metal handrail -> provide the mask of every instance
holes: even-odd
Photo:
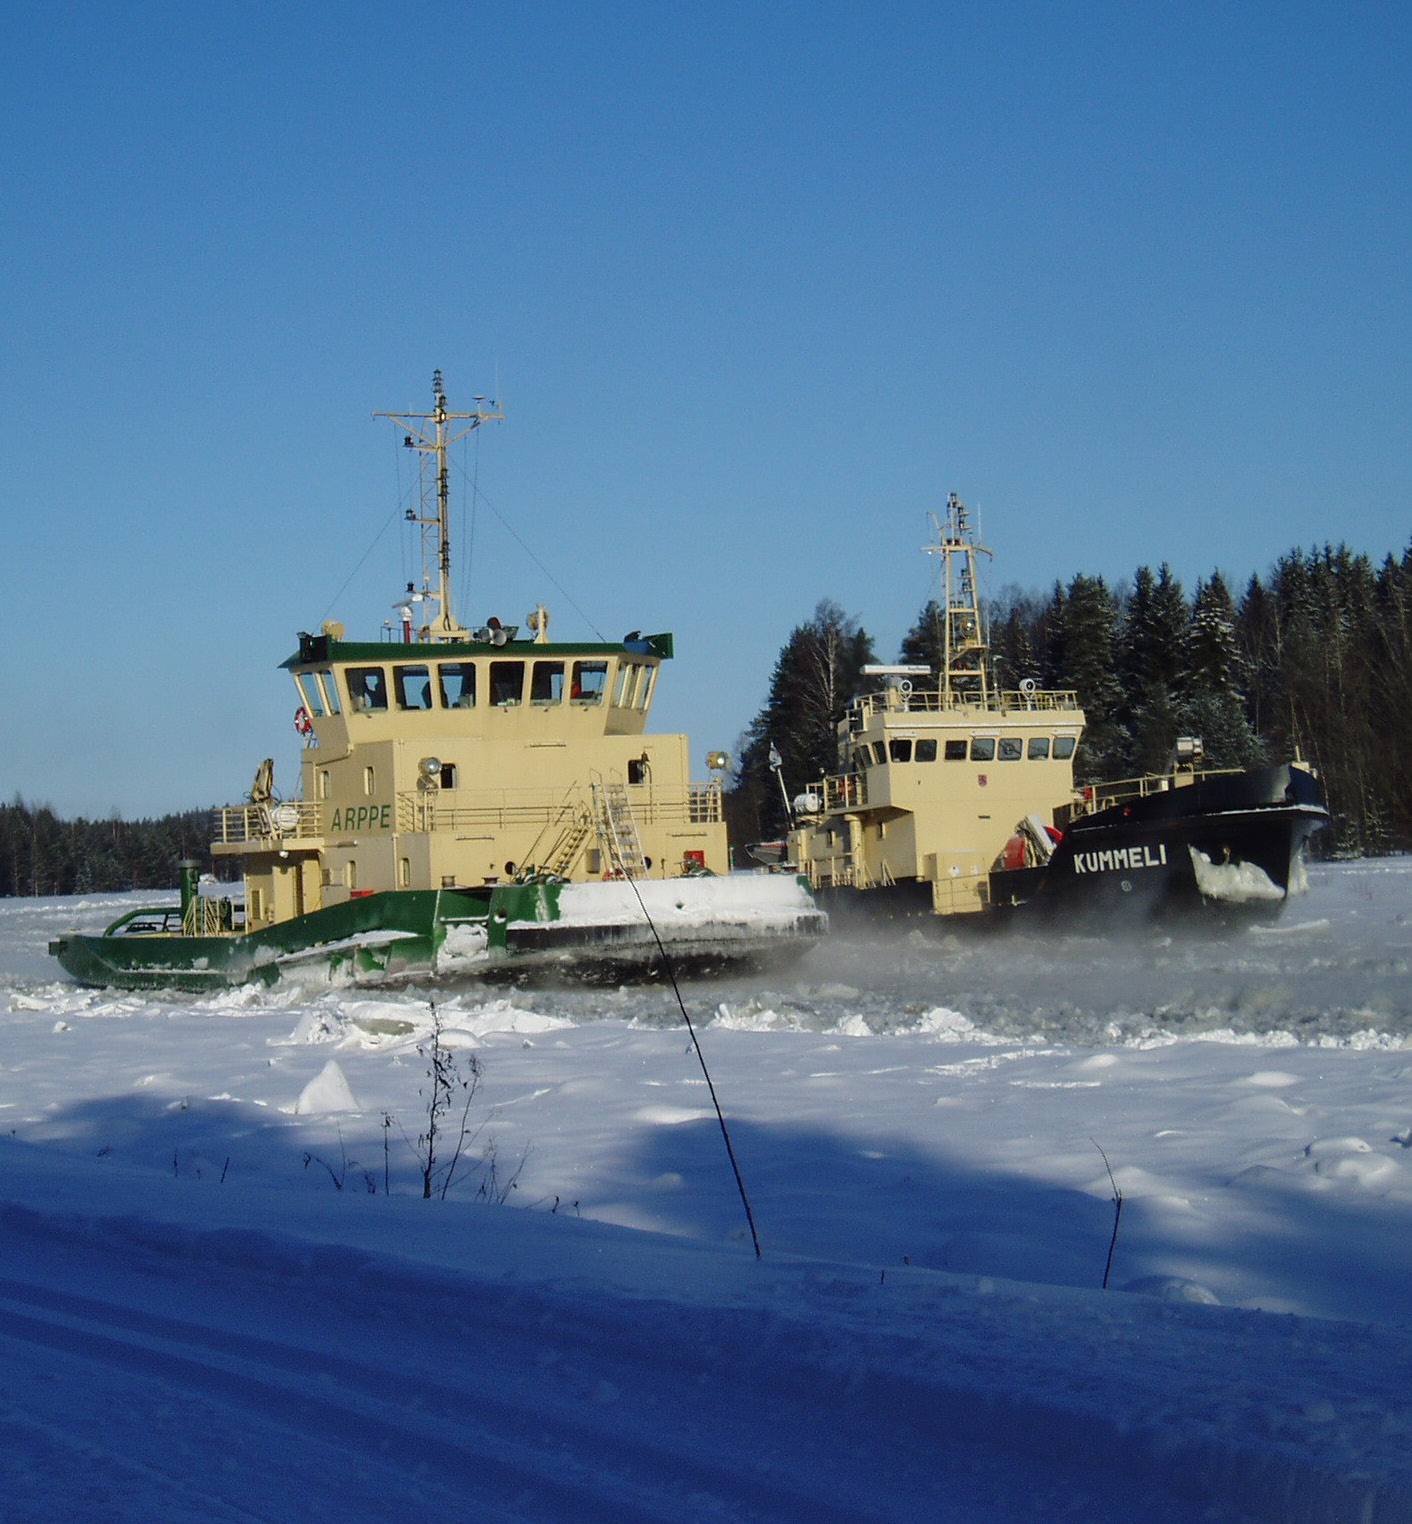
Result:
[[[879,713],[903,713],[936,714],[962,710],[1001,715],[1019,712],[1056,712],[1076,711],[1081,708],[1076,690],[1032,690],[1010,689],[991,693],[983,699],[979,696],[961,698],[953,694],[946,702],[937,690],[914,690],[904,693],[897,690],[861,695],[853,700],[850,712],[851,728],[858,729],[863,721]]]
[[[320,807],[317,801],[289,801],[219,807],[214,810],[212,820],[213,842],[221,844],[283,840],[306,840],[321,837]]]
[[[463,833],[553,826],[565,804],[561,795],[529,790],[517,796],[516,791],[476,791],[470,803],[438,791],[409,790],[398,793],[396,813],[399,831]],[[700,784],[692,783],[679,790],[651,789],[631,792],[632,813],[640,825],[712,824],[723,820],[722,791],[719,782]]]

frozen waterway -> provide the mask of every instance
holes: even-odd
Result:
[[[452,1050],[483,1065],[471,1155],[519,1178],[503,1209],[476,1200],[487,1164],[441,1201],[422,1202],[413,1152],[426,1082],[426,994],[237,992],[199,1001],[84,991],[54,976],[43,943],[65,925],[99,926],[141,898],[0,902],[0,1206],[7,1249],[0,1277],[0,1491],[15,1519],[400,1517],[420,1500],[487,1519],[1412,1518],[1405,1378],[1412,1342],[1407,1243],[1412,1199],[1412,1077],[1406,954],[1412,863],[1395,860],[1314,868],[1311,893],[1274,929],[1210,941],[906,937],[818,948],[790,977],[688,987],[760,1229],[765,1258],[757,1265],[701,1075],[666,990],[454,990],[439,998]],[[1109,1294],[1100,1291],[1114,1217],[1102,1146],[1125,1198]]]

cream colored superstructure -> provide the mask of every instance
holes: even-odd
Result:
[[[798,823],[790,838],[792,859],[817,889],[870,890],[907,885],[929,890],[931,909],[940,915],[979,912],[989,905],[989,875],[1008,848],[1030,856],[1047,851],[1042,824],[1016,837],[1019,822],[1052,820],[1055,809],[1073,800],[1073,756],[1085,723],[1075,692],[1039,690],[1032,682],[1010,691],[993,684],[977,581],[976,556],[987,553],[977,540],[965,505],[952,493],[935,542],[923,548],[941,558],[939,667],[905,666],[864,669],[887,683],[882,691],[856,697],[839,727],[839,770],[798,801]]]
[[[670,636],[654,636],[617,645],[557,645],[529,641],[350,645],[326,635],[301,637],[301,654],[289,662],[310,729],[301,763],[301,801],[285,805],[263,800],[219,813],[215,851],[246,859],[247,912],[251,925],[274,921],[376,890],[476,886],[543,871],[580,883],[627,871],[635,877],[672,877],[694,869],[729,870],[719,780],[691,782],[685,735],[649,735],[645,725],[660,662],[671,650]]]
[[[377,891],[474,887],[542,876],[581,882],[617,876],[663,878],[729,869],[719,770],[707,783],[690,781],[685,735],[649,735],[645,728],[661,662],[672,656],[672,637],[633,632],[618,643],[552,643],[543,605],[524,620],[531,639],[494,618],[475,630],[459,624],[451,607],[447,449],[452,442],[501,414],[478,399],[474,413],[449,410],[440,371],[433,378],[434,410],[388,414],[420,461],[421,507],[406,511],[422,542],[422,578],[398,605],[397,641],[348,642],[337,622],[300,637],[299,652],[286,663],[298,688],[297,726],[305,738],[298,799],[282,803],[273,798],[268,763],[261,769],[247,805],[217,811],[213,852],[245,862],[247,924],[252,930]]]

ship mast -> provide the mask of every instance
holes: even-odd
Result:
[[[922,548],[942,557],[942,667],[939,676],[940,703],[943,708],[961,702],[987,707],[989,694],[988,646],[981,609],[976,564],[977,555],[992,555],[989,549],[980,544],[968,510],[954,491],[947,500],[944,525],[931,515],[937,530],[937,541]]]
[[[478,396],[476,412],[449,411],[440,369],[433,375],[434,411],[425,414],[377,412],[372,416],[392,419],[404,432],[404,446],[420,452],[421,509],[407,509],[407,520],[422,527],[422,584],[419,592],[409,585],[408,594],[422,603],[423,616],[418,622],[417,636],[420,641],[450,642],[468,640],[469,634],[455,619],[451,602],[451,559],[450,552],[448,447],[487,421],[503,419],[497,403],[482,406],[486,399]],[[436,603],[436,619],[427,617],[427,603]],[[432,591],[432,564],[436,564],[436,591]],[[467,426],[453,432],[447,427],[463,421]]]

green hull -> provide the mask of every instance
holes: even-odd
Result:
[[[51,941],[49,951],[72,977],[88,986],[203,993],[251,983],[380,984],[425,977],[516,978],[537,974],[598,981],[660,976],[665,971],[656,930],[646,919],[589,921],[559,919],[559,883],[537,883],[472,890],[407,890],[371,894],[253,931],[214,936],[192,936],[158,927],[181,927],[180,909],[133,911],[99,935],[71,933]],[[826,916],[811,908],[757,933],[742,925],[723,925],[667,934],[672,964],[677,970],[712,971],[744,963],[759,965],[793,960],[814,943],[826,927]]]

